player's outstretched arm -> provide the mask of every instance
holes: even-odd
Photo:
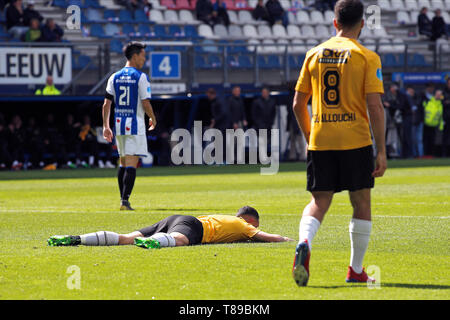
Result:
[[[149,118],[149,131],[153,130],[156,126],[157,121],[153,111],[153,109],[149,100],[147,99],[143,100],[142,101],[142,105],[145,112]]]
[[[110,120],[111,104],[111,100],[106,98],[105,97],[104,102],[102,109],[103,127],[103,136],[107,141],[111,143],[113,138],[113,134],[111,129],[110,128]]]
[[[385,142],[385,119],[384,108],[381,99],[381,94],[377,93],[372,93],[367,95],[367,99],[368,111],[369,115],[374,138],[375,140],[377,150],[376,167],[375,171],[373,173],[373,177],[382,177],[387,169],[387,162]]]
[[[279,235],[275,234],[271,234],[261,231],[260,231],[252,237],[252,240],[264,242],[278,242],[295,241],[292,239]]]
[[[312,94],[308,94],[301,92],[297,91],[295,94],[293,104],[293,110],[299,126],[303,133],[305,137],[308,144],[309,144],[309,140],[311,128],[311,122],[309,113],[307,108],[307,104]]]

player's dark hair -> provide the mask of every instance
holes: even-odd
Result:
[[[144,50],[146,46],[143,43],[139,42],[133,41],[126,44],[123,49],[123,52],[127,60],[131,60],[132,56],[135,54],[140,54],[143,48]]]
[[[360,22],[363,18],[364,10],[364,6],[360,0],[339,0],[336,4],[334,9],[335,15],[337,21],[341,26],[345,28],[349,28],[353,27]]]
[[[241,217],[242,215],[246,215],[251,216],[258,220],[259,220],[259,215],[257,211],[257,210],[252,207],[248,206],[243,206],[245,207],[240,208],[237,213],[236,215],[237,217]]]

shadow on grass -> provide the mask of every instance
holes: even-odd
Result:
[[[399,283],[381,283],[381,288],[385,287],[396,288],[418,289],[439,290],[449,290],[450,286],[448,285],[443,285],[423,284],[419,284]],[[307,286],[312,288],[331,289],[353,288],[358,287],[364,287],[368,285],[364,283],[360,283],[362,284],[352,284],[333,286]]]

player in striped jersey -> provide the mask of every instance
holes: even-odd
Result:
[[[151,97],[151,91],[149,79],[147,75],[139,70],[143,67],[146,60],[145,47],[142,43],[136,42],[130,42],[124,48],[124,54],[127,59],[125,67],[113,74],[108,80],[102,114],[103,118],[103,133],[104,137],[108,142],[112,142],[113,138],[113,131],[110,127],[110,117],[112,101],[115,105],[114,116],[114,126],[117,146],[120,159],[120,166],[118,172],[118,181],[121,198],[121,203],[120,210],[133,210],[130,205],[129,198],[133,188],[136,176],[136,168],[140,157],[148,154],[145,120],[145,113],[149,118],[149,130],[153,130],[156,125],[156,119],[151,105],[149,100]]]

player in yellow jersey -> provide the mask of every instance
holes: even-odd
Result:
[[[80,245],[96,246],[127,245],[134,244],[140,247],[149,248],[153,248],[170,247],[192,245],[206,243],[227,243],[252,240],[252,241],[271,242],[276,242],[293,241],[292,239],[275,234],[270,234],[259,230],[259,214],[254,208],[246,206],[239,209],[236,216],[226,215],[209,215],[196,217],[183,215],[172,215],[148,227],[126,234],[120,234],[109,231],[102,231],[76,236],[65,235],[63,236],[53,236],[48,239],[48,244],[52,246],[73,246]]]
[[[307,190],[312,193],[312,200],[304,209],[299,228],[299,242],[297,246],[292,273],[295,281],[299,286],[305,286],[309,278],[309,263],[312,240],[332,202],[334,193],[348,190],[353,210],[353,216],[349,228],[351,243],[351,255],[346,282],[358,282],[375,281],[364,272],[362,262],[368,246],[371,229],[371,190],[374,186],[374,179],[383,176],[387,166],[385,143],[384,112],[380,96],[384,93],[383,87],[381,63],[378,55],[361,45],[357,40],[364,25],[363,15],[364,7],[360,0],[339,0],[335,6],[334,26],[336,30],[336,36],[308,51],[296,87],[293,109],[299,125],[308,143],[307,168]],[[312,115],[308,113],[307,104],[312,96]],[[376,162],[374,159],[372,135],[376,145]]]

